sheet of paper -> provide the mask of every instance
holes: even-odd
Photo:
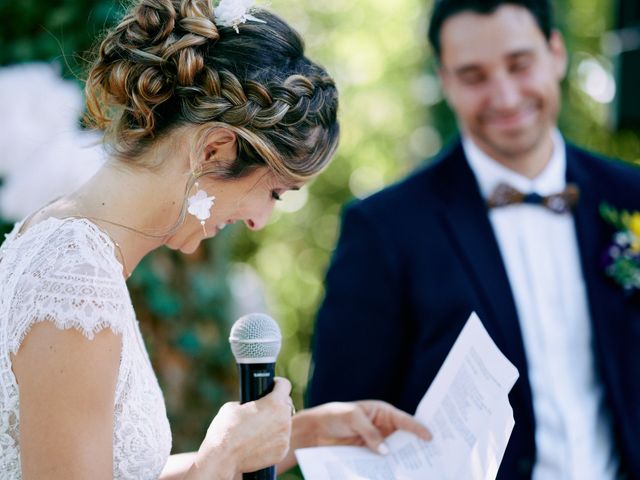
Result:
[[[385,440],[391,452],[383,457],[363,447],[319,447],[296,450],[296,455],[305,480],[409,480],[430,478],[442,480],[483,480],[494,479],[501,461],[514,425],[512,409],[508,401],[508,394],[518,377],[518,371],[500,351],[486,331],[477,315],[472,313],[416,411],[415,417],[427,426],[433,434],[433,440],[427,443],[406,432],[396,432]]]

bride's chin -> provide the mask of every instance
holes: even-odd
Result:
[[[179,249],[182,253],[187,254],[191,254],[195,252],[199,246],[201,242],[201,238],[197,240],[188,242],[179,247]]]
[[[172,250],[179,250],[180,247],[172,240],[174,240],[173,238],[169,238],[164,242],[164,246]]]

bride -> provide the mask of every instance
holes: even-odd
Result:
[[[278,378],[273,392],[260,400],[242,405],[226,403],[214,418],[197,452],[170,456],[171,438],[163,398],[144,346],[125,281],[146,254],[162,245],[190,254],[203,239],[215,236],[225,225],[243,221],[252,231],[264,227],[275,203],[289,190],[298,189],[322,170],[330,160],[338,144],[337,90],[325,70],[305,57],[301,37],[283,21],[265,10],[245,10],[243,0],[224,1],[214,10],[207,0],[136,0],[116,27],[105,34],[87,79],[86,88],[88,120],[102,131],[111,156],[103,168],[76,192],[58,199],[17,224],[0,249],[0,478],[5,479],[227,479],[277,463],[281,471],[295,464],[294,448],[332,444],[365,444],[384,453],[383,437],[400,427],[428,439],[429,433],[409,416],[382,402],[332,403],[291,415],[290,383]]]

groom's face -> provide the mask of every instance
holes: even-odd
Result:
[[[549,138],[550,129],[556,122],[560,100],[560,83],[566,70],[566,55],[561,37],[556,31],[548,42],[531,13],[523,7],[505,4],[491,14],[479,14],[472,12],[463,12],[454,15],[444,22],[440,35],[441,46],[440,75],[447,100],[454,111],[463,134],[470,136],[479,147],[496,160],[510,162],[525,157]]]

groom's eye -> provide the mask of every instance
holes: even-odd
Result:
[[[463,84],[472,86],[479,85],[486,79],[486,75],[478,69],[472,68],[474,69],[465,69],[458,74],[458,78]]]

